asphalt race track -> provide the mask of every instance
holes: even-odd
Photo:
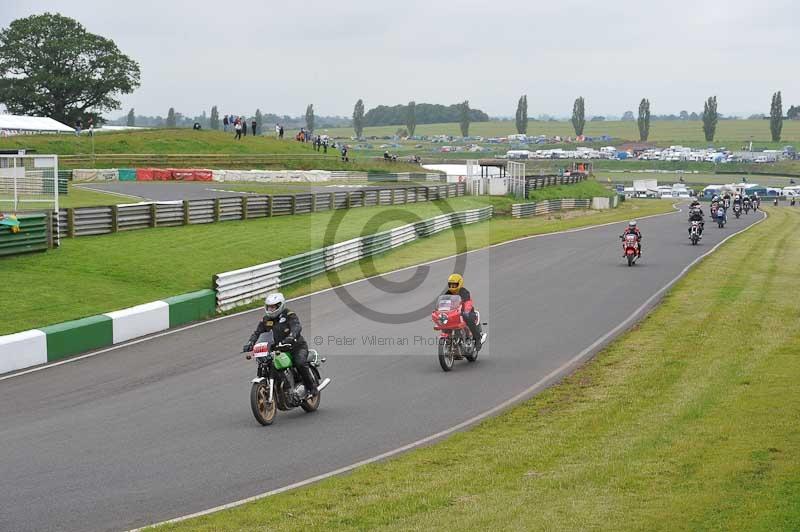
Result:
[[[622,260],[618,236],[624,224],[527,239],[468,254],[464,274],[488,327],[489,339],[476,364],[460,361],[447,375],[439,367],[429,314],[432,301],[445,284],[455,259],[434,263],[421,285],[408,293],[389,285],[390,294],[367,281],[346,286],[350,295],[368,308],[392,316],[421,309],[412,322],[386,324],[348,308],[333,290],[289,304],[304,319],[305,337],[329,359],[322,373],[333,378],[317,413],[280,412],[273,427],[261,427],[250,413],[249,388],[256,366],[238,353],[260,316],[256,310],[126,346],[89,358],[0,381],[0,530],[19,531],[76,530],[123,530],[169,519],[254,495],[367,459],[446,429],[501,404],[555,370],[568,371],[564,364],[620,324],[693,261],[727,236],[762,218],[759,214],[731,220],[724,230],[708,223],[701,245],[691,246],[688,237],[685,212],[642,220],[644,255],[631,269]],[[415,270],[407,270],[379,278],[383,282],[408,280]],[[379,348],[369,342],[394,344]]]
[[[175,182],[118,182],[96,183],[79,183],[80,188],[102,192],[110,192],[132,196],[130,202],[143,201],[168,201],[200,199],[211,199],[219,197],[228,197],[249,194],[245,192],[225,190],[226,183],[212,181],[199,183]],[[310,183],[306,185],[291,185],[293,193],[323,193],[357,189],[365,189],[382,188],[386,186],[403,186],[392,183],[382,186],[373,184],[367,185],[327,186]],[[281,183],[272,183],[276,186],[281,186]]]

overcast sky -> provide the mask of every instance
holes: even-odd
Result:
[[[493,115],[513,116],[519,95],[528,94],[528,114],[569,115],[575,96],[585,96],[588,115],[620,115],[627,110],[636,111],[640,98],[649,97],[653,114],[701,111],[704,98],[717,94],[720,113],[729,114],[768,113],[771,93],[782,89],[784,108],[800,102],[798,3],[794,0],[672,0],[668,2],[629,0],[535,2],[530,0],[489,1],[270,0],[104,1],[0,0],[0,27],[15,19],[50,10],[75,18],[91,32],[113,39],[122,51],[141,64],[141,88],[122,98],[123,110],[106,113],[113,118],[134,107],[138,114],[165,116],[170,105],[190,117],[217,104],[221,114],[265,112],[298,115],[312,102],[318,115],[351,115],[355,100],[363,97],[366,107],[409,102],[452,103],[463,100]]]

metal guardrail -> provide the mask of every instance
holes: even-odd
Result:
[[[0,257],[36,251],[43,251],[48,249],[51,237],[48,231],[48,213],[18,214],[17,219],[19,223],[19,231],[15,233],[8,227],[4,226],[0,227]]]
[[[592,199],[557,199],[555,200],[547,200],[536,202],[517,204],[512,204],[512,217],[516,218],[541,215],[566,209],[587,209],[591,207]]]
[[[359,189],[332,192],[277,195],[246,195],[206,199],[144,203],[62,209],[57,217],[57,234],[73,237],[108,234],[120,231],[135,230],[153,227],[185,225],[299,214],[369,206],[397,205],[464,196],[467,189],[462,182],[438,185],[424,185],[405,187],[392,187],[377,189]]]
[[[255,266],[214,275],[213,282],[217,297],[217,309],[223,311],[251,302],[270,291],[345,265],[373,255],[379,254],[412,241],[432,235],[455,226],[470,224],[486,220],[493,216],[493,207],[489,207],[445,214],[415,223],[405,225],[386,231],[337,243],[317,250]]]

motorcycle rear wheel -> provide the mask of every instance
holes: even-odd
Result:
[[[319,408],[321,401],[321,393],[323,392],[319,392],[313,399],[308,399],[299,405],[304,411],[309,413],[315,411]],[[314,383],[318,385],[321,379],[319,374],[316,368],[310,368],[316,382]]]
[[[452,351],[451,346],[441,341],[440,340],[438,347],[438,357],[440,365],[443,371],[448,372],[452,370],[454,362],[454,357]]]
[[[268,402],[268,387],[265,381],[257,383],[253,383],[251,389],[250,399],[252,411],[254,416],[259,423],[264,426],[271,425],[274,421],[277,410],[276,401]]]

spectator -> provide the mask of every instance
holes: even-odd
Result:
[[[254,118],[251,122],[252,134],[254,136],[256,136],[257,124],[257,122]]]
[[[241,121],[237,120],[234,124],[234,128],[236,133],[235,135],[235,139],[237,140],[241,140],[242,134],[242,125]]]
[[[349,161],[348,154],[347,146],[343,144],[341,148],[341,157],[343,162],[347,162]]]
[[[329,139],[325,138],[322,145],[324,153],[327,154],[328,144],[328,140]]]
[[[280,125],[277,122],[275,125],[275,129],[276,139],[281,138],[282,138],[281,129]]]
[[[227,113],[223,118],[223,128],[224,132],[227,132],[228,131],[229,119]]]
[[[306,134],[304,128],[301,127],[299,134],[298,132],[297,140],[298,140],[301,142],[305,142],[305,136]]]
[[[279,138],[282,139],[284,138],[284,128],[281,124],[281,126],[279,126]]]
[[[93,122],[93,117],[90,116],[87,121],[88,129],[90,136],[93,136],[94,131]]]
[[[82,128],[82,120],[79,118],[78,118],[75,123],[75,125],[76,135],[80,135]]]
[[[243,136],[247,136],[247,130],[248,130],[246,118],[244,117],[240,117],[240,121],[242,128],[241,128]]]

